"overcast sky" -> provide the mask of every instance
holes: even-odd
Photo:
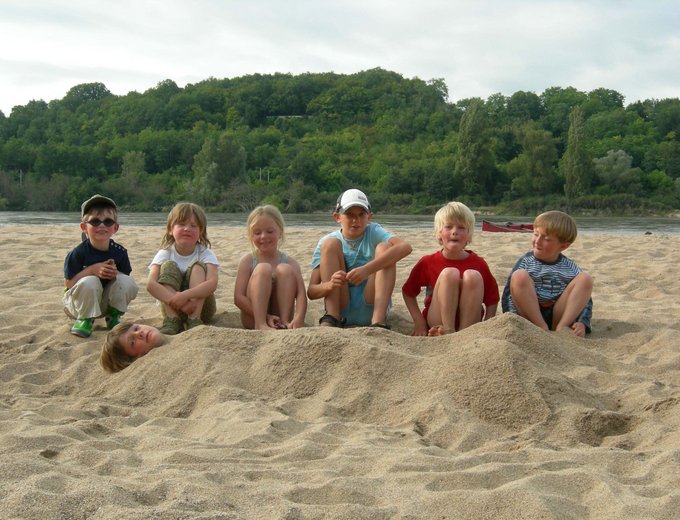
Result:
[[[32,99],[62,99],[70,88],[81,83],[102,82],[117,96],[133,91],[143,92],[165,79],[173,79],[180,87],[212,77],[231,78],[254,73],[356,72],[377,67],[394,71],[407,78],[445,79],[451,102],[470,97],[486,98],[495,92],[510,95],[519,90],[541,93],[547,88],[572,86],[586,92],[603,86],[623,94],[626,104],[642,99],[680,97],[680,0],[319,0],[0,0],[0,109],[8,116],[13,106],[24,105]]]

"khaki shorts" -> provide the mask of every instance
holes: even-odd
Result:
[[[160,272],[158,282],[168,286],[178,291],[183,291],[188,289],[190,284],[190,277],[194,266],[199,265],[207,273],[207,266],[203,263],[199,262],[195,262],[189,265],[185,273],[182,273],[176,263],[172,261],[166,261],[160,265]],[[216,312],[216,302],[215,295],[212,294],[205,299],[201,314],[201,320],[208,323],[214,316]],[[161,304],[162,313],[165,318],[164,308]],[[186,319],[186,315],[181,315],[182,319]]]

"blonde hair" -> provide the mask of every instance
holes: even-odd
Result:
[[[247,221],[247,236],[254,253],[256,249],[253,244],[252,239],[252,230],[258,218],[265,217],[272,219],[281,232],[281,237],[278,243],[283,243],[285,237],[284,230],[285,224],[284,219],[279,209],[272,205],[262,205],[264,206],[259,206],[253,209],[249,215]]]
[[[127,354],[120,342],[120,336],[131,328],[134,323],[120,323],[113,328],[107,335],[100,354],[100,364],[106,372],[114,373],[122,370],[131,364],[136,358]]]
[[[435,236],[441,244],[441,240],[438,235],[445,225],[450,222],[462,223],[467,228],[468,236],[468,242],[472,242],[472,238],[475,224],[475,217],[473,213],[465,204],[453,200],[445,205],[436,212],[434,219],[434,230]]]
[[[573,243],[577,236],[577,226],[575,220],[569,215],[560,211],[548,211],[537,216],[534,221],[534,228],[541,227],[547,235],[553,235],[563,242]]]
[[[207,218],[205,212],[199,205],[188,202],[180,202],[173,207],[168,216],[167,221],[166,230],[161,242],[161,249],[169,247],[175,242],[172,232],[174,225],[183,223],[189,220],[193,216],[198,224],[200,231],[198,242],[207,247],[212,247],[207,235]]]

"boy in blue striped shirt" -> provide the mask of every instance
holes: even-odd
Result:
[[[531,244],[532,250],[523,255],[513,267],[504,289],[501,302],[503,311],[516,313],[543,329],[557,331],[570,328],[576,336],[582,337],[591,331],[592,303],[591,297],[593,282],[591,276],[570,259],[561,253],[573,243],[577,235],[577,225],[572,217],[560,211],[549,211],[539,215],[534,222]]]

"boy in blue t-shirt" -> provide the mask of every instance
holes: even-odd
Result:
[[[70,251],[64,260],[64,281],[66,289],[63,298],[65,313],[75,320],[70,332],[79,337],[87,338],[91,335],[95,318],[104,316],[109,330],[120,322],[120,317],[127,309],[129,302],[137,296],[138,288],[133,279],[129,276],[132,270],[126,249],[111,238],[119,229],[117,207],[112,199],[100,195],[95,195],[82,204],[80,228],[84,237],[83,242]]]
[[[318,322],[323,326],[340,327],[345,325],[374,326],[388,328],[386,318],[396,280],[396,263],[410,253],[412,249],[410,245],[387,231],[378,224],[370,221],[373,215],[366,195],[358,189],[349,189],[338,198],[333,217],[342,228],[321,238],[313,254],[310,281],[307,293],[310,299],[324,298],[325,313]]]

